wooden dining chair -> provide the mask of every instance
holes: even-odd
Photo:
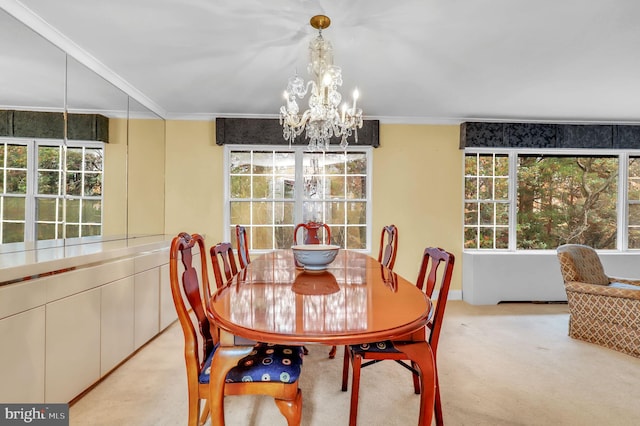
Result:
[[[236,225],[235,231],[236,235],[236,244],[239,264],[241,269],[250,263],[250,257],[249,252],[248,239],[245,227],[240,225]]]
[[[395,263],[398,245],[398,230],[396,226],[392,224],[393,225],[384,226],[381,232],[380,247],[377,261],[392,271]]]
[[[300,244],[298,237],[298,231],[303,228],[303,233],[302,244],[331,244],[331,232],[330,227],[326,224],[321,222],[309,221],[309,222],[297,224],[294,229],[293,238],[293,244],[296,245]],[[317,234],[322,233],[324,238]]]
[[[188,391],[188,424],[192,426],[205,424],[209,416],[212,398],[210,391],[211,364],[213,356],[219,348],[218,329],[207,314],[206,308],[203,304],[203,293],[207,294],[209,290],[207,267],[207,257],[202,236],[195,234],[181,233],[173,239],[170,250],[170,283],[173,300],[184,335],[185,341],[184,354],[186,366]],[[299,425],[301,420],[302,398],[298,383],[302,365],[302,355],[300,347],[257,343],[250,354],[241,359],[227,374],[223,385],[224,395],[237,395],[260,394],[274,397],[277,407],[287,420],[288,425]],[[225,357],[224,352],[219,355]]]
[[[396,226],[392,224],[383,227],[381,234],[380,247],[377,261],[390,270],[393,270],[396,258],[398,245],[398,230]],[[333,346],[329,353],[329,358],[334,359],[337,352],[337,347]],[[345,347],[345,352],[349,350]]]
[[[438,292],[437,300],[431,320],[427,324],[429,331],[428,341],[433,353],[435,364],[435,379],[436,391],[434,408],[435,412],[436,424],[441,425],[443,422],[440,395],[437,371],[437,348],[449,290],[455,259],[454,255],[440,248],[429,247],[424,250],[416,286],[425,292],[427,296],[431,299],[437,284]],[[412,372],[415,394],[420,394],[420,378],[419,373],[414,363],[408,364],[409,358],[395,346],[407,341],[401,338],[396,340],[348,346],[345,351],[342,381],[342,391],[347,391],[349,366],[350,362],[353,368],[350,413],[350,425],[356,425],[361,368],[374,364],[383,360],[394,360]],[[438,271],[442,264],[443,270]]]
[[[212,267],[217,288],[220,288],[227,284],[232,277],[237,274],[238,270],[236,264],[232,246],[230,242],[220,242],[210,248],[210,252],[212,263]],[[222,273],[224,270],[224,279]]]

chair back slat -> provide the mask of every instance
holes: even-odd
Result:
[[[428,325],[431,330],[429,338],[429,342],[435,355],[437,349],[440,332],[446,306],[452,275],[455,259],[454,255],[440,248],[429,247],[425,249],[417,281],[416,282],[417,287],[424,291],[429,298],[433,299],[433,294],[437,285],[438,291],[438,295],[434,312],[431,320]],[[444,269],[438,272],[441,265]]]
[[[243,268],[250,263],[250,259],[248,241],[247,233],[245,227],[240,225],[236,225],[236,239],[238,258],[240,268]]]
[[[396,258],[398,245],[398,229],[394,224],[383,227],[381,234],[380,247],[378,257],[378,262],[392,270],[394,266]]]
[[[203,238],[198,234],[190,234],[182,232],[173,239],[170,251],[170,283],[173,300],[185,338],[185,353],[189,352],[196,361],[192,374],[196,374],[217,342],[217,336],[212,333],[212,326],[206,314],[203,293],[209,292],[206,251]],[[194,261],[194,249],[199,250],[199,261]],[[193,325],[197,323],[197,330]],[[182,267],[182,274],[179,273]]]
[[[211,247],[210,252],[212,263],[212,267],[217,287],[220,288],[227,284],[238,271],[236,264],[232,246],[230,242],[221,242]],[[223,279],[222,272],[224,270],[224,277]],[[220,264],[222,264],[222,268],[221,270]]]

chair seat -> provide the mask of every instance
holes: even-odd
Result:
[[[350,345],[350,348],[353,353],[362,355],[368,352],[379,353],[401,353],[394,346],[392,341],[388,340],[372,343],[367,343],[354,345]]]
[[[298,346],[278,345],[266,343],[257,343],[250,354],[240,360],[237,365],[230,370],[226,377],[226,383],[252,382],[273,382],[292,383],[298,380],[301,371],[302,363],[302,347]],[[209,383],[210,372],[212,359],[215,353],[216,347],[209,355],[201,372],[199,378],[199,383],[204,384]]]

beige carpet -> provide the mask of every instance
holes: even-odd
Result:
[[[640,425],[640,359],[569,338],[567,334],[568,308],[563,304],[505,304],[494,306],[473,306],[461,301],[449,301],[438,356],[445,423],[449,425]],[[70,425],[187,425],[186,389],[181,330],[177,322],[70,407]],[[363,370],[358,420],[360,425],[411,425],[417,422],[419,396],[414,394],[409,372],[392,362],[386,361]],[[310,353],[305,359],[301,386],[303,393],[303,425],[347,425],[350,392],[340,392],[342,348],[334,360],[327,359],[328,347],[310,346]],[[271,398],[249,396],[225,398],[226,425],[286,425]]]

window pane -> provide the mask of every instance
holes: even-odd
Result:
[[[7,151],[6,168],[20,168],[27,169],[27,145],[7,145]]]
[[[367,170],[366,153],[349,153],[348,155],[346,167],[347,167],[347,174],[356,174],[367,175]]]
[[[80,228],[79,225],[66,225],[65,230],[66,228],[66,238],[77,238],[80,236],[79,232]]]
[[[101,204],[102,204],[100,200],[82,200],[82,224],[93,223],[101,223]],[[83,233],[83,236],[88,235]],[[98,235],[96,234],[88,234],[91,235]]]
[[[495,203],[480,203],[480,225],[494,225],[494,209]]]
[[[254,249],[272,249],[273,245],[273,228],[269,227],[253,227],[252,230],[252,245]],[[291,239],[288,246],[291,247]]]
[[[508,178],[496,178],[494,182],[495,193],[494,194],[494,199],[499,200],[508,200]]]
[[[101,226],[97,225],[82,225],[81,229],[83,238],[84,237],[89,236],[97,236],[101,235]]]
[[[349,226],[351,227],[347,227],[347,235],[346,248],[351,249],[366,249],[366,227],[360,226],[355,227]]]
[[[230,152],[230,174],[246,174],[250,173],[251,167],[251,152]]]
[[[82,148],[73,148],[69,147],[67,150],[66,162],[67,170],[74,171],[82,171],[83,158],[82,153]]]
[[[629,215],[628,222],[629,226],[640,226],[640,204],[630,204],[628,213]]]
[[[479,178],[479,199],[485,200],[489,200],[494,199],[493,192],[493,178],[489,177],[484,178]]]
[[[493,228],[489,227],[480,227],[480,248],[485,249],[490,249],[495,248],[494,243],[494,232]]]
[[[7,243],[20,242],[24,241],[24,223],[17,223],[3,222],[3,235],[2,244]]]
[[[469,200],[473,200],[478,198],[478,193],[477,188],[478,182],[479,182],[477,178],[465,178],[465,199]]]
[[[509,222],[509,204],[505,203],[498,203],[495,205],[496,209],[496,225],[501,225],[508,226]]]
[[[7,170],[6,175],[6,193],[19,194],[26,194],[27,190],[27,170]]]
[[[294,210],[295,204],[292,202],[275,202],[274,205],[274,224],[285,224],[294,225]]]
[[[3,210],[3,220],[14,220],[25,221],[25,203],[26,199],[22,197],[4,197]]]
[[[283,249],[290,248],[292,244],[293,238],[293,232],[294,226],[275,226],[275,249]]]
[[[326,191],[325,198],[344,198],[345,194],[345,178],[342,176],[338,176],[334,177],[326,177]]]
[[[332,202],[327,203],[328,209],[326,222],[333,224],[341,224],[339,225],[345,224],[345,202]]]
[[[517,202],[518,218],[517,247],[525,249],[552,249],[567,242],[584,244],[599,249],[611,249],[616,247],[616,222],[617,182],[617,157],[529,156],[519,156],[518,161],[518,197]]]
[[[91,196],[93,197],[102,195],[102,174],[94,173],[85,173],[85,179],[84,186],[85,184],[84,195],[87,196]]]
[[[85,171],[94,172],[102,172],[103,169],[102,164],[103,159],[102,158],[102,149],[96,149],[87,148],[85,151]]]
[[[272,213],[273,203],[269,202],[252,202],[253,216],[253,224],[265,225],[269,225],[273,223],[273,217]]]
[[[57,200],[53,198],[37,198],[37,217],[36,215],[38,221],[57,221],[56,213],[57,205]]]
[[[252,198],[273,198],[272,189],[272,183],[273,181],[271,176],[253,176],[253,189]]]
[[[42,240],[55,239],[59,237],[56,234],[57,225],[50,223],[37,223],[36,232],[37,236],[37,240]]]
[[[251,207],[250,202],[233,202],[233,200],[230,204],[230,217],[231,223],[236,224],[251,224]]]
[[[61,148],[56,146],[38,146],[38,168],[41,169],[58,170],[61,168],[60,159],[60,154]]]
[[[477,225],[478,223],[478,203],[465,203],[465,225]]]
[[[326,171],[325,169],[326,174],[342,175],[345,174],[345,158],[344,154],[340,153],[327,153],[325,158],[326,160]]]
[[[250,198],[251,194],[251,176],[230,176],[230,194],[232,198]]]
[[[478,230],[474,227],[465,227],[464,231],[465,235],[465,236],[464,248],[470,249],[474,249],[478,248],[477,238],[478,232]]]
[[[80,200],[74,199],[72,200],[66,200],[66,221],[73,223],[80,223]]]
[[[347,205],[347,224],[366,224],[366,202],[348,202]]]
[[[631,249],[639,249],[640,247],[640,228],[636,227],[629,229],[628,238],[629,238],[628,243],[628,247]]]
[[[367,190],[366,183],[366,176],[347,176],[347,199],[365,199]]]
[[[273,152],[255,152],[253,159],[253,174],[273,174]]]
[[[67,176],[66,183],[66,194],[69,195],[78,196],[82,195],[82,173],[76,172],[68,172],[66,176]]]
[[[38,184],[37,193],[47,195],[59,195],[60,185],[59,187],[60,171],[39,171],[38,174]]]

